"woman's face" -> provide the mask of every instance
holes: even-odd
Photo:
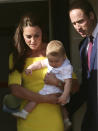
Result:
[[[29,48],[33,50],[37,50],[41,47],[42,41],[42,32],[40,28],[41,27],[35,26],[26,26],[28,27],[24,27],[23,30],[23,35],[25,42],[28,46]]]

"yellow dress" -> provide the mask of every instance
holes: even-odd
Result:
[[[32,111],[28,116],[26,120],[20,119],[18,118],[17,126],[17,130],[20,131],[64,131],[64,127],[62,115],[61,110],[59,105],[55,104],[41,103],[43,104],[38,104]],[[9,75],[9,84],[22,84],[24,88],[26,88],[34,92],[38,92],[43,88],[44,84],[43,80],[45,75],[47,71],[48,70],[44,68],[44,69],[37,70],[32,72],[32,75],[27,76],[24,72],[20,74],[18,71],[14,71],[13,73]],[[32,63],[39,60],[44,59],[44,57],[37,57],[33,58],[27,58],[25,68],[31,64]],[[13,64],[12,61],[12,56],[11,54],[9,61],[9,67],[11,68]],[[23,108],[27,101],[23,101],[21,105],[21,108]]]

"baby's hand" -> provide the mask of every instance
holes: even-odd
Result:
[[[26,75],[32,75],[32,70],[27,68],[25,71]]]
[[[61,95],[58,99],[58,103],[62,104],[60,105],[64,105],[68,102],[66,102],[66,97],[63,95]]]

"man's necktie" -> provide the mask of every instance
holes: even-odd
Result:
[[[93,38],[94,37],[90,36],[90,42],[88,44],[88,68],[90,71],[90,59],[92,50],[93,42]]]

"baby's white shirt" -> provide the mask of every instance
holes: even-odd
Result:
[[[72,66],[70,63],[71,62],[67,59],[65,59],[63,63],[60,67],[56,68],[51,67],[49,64],[48,59],[45,59],[44,62],[46,63],[48,70],[47,72],[50,73],[50,72],[55,74],[57,78],[63,81],[66,79],[71,78],[72,78],[73,67]],[[45,84],[42,90],[41,89],[39,93],[43,95],[57,93],[62,93],[62,90],[59,88],[55,86]]]

